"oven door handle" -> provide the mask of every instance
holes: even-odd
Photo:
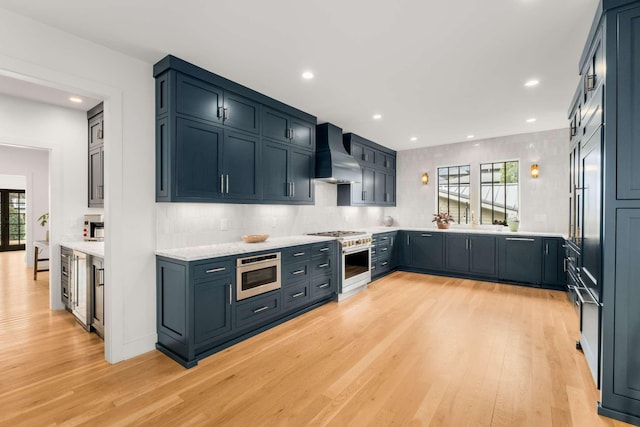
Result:
[[[348,254],[353,253],[360,252],[364,250],[369,250],[373,247],[370,245],[366,245],[368,246],[360,246],[356,247],[348,248],[343,249],[342,252],[344,254]]]

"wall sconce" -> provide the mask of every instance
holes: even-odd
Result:
[[[427,173],[425,173],[427,172],[423,173],[421,177],[421,181],[423,185],[427,185],[429,180],[429,177]]]
[[[539,165],[534,163],[534,164],[531,165],[530,169],[530,173],[532,178],[538,178],[539,176]]]

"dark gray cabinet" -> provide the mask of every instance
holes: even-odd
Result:
[[[543,238],[542,242],[543,248],[543,270],[542,283],[549,287],[557,287],[558,289],[565,290],[567,277],[566,276],[564,256],[565,251],[564,244],[564,239],[558,238]]]
[[[316,243],[252,253],[258,255],[279,251],[281,255],[281,288],[237,301],[236,296],[236,256],[223,257],[189,262],[158,256],[156,262],[157,308],[157,341],[156,348],[186,367],[195,366],[200,359],[327,302],[335,297],[338,285],[337,268],[337,241],[324,241]]]
[[[373,234],[372,239],[371,270],[372,279],[376,279],[396,269],[398,265],[398,258],[399,246],[397,243],[398,232],[388,232],[386,233],[381,233]]]
[[[408,267],[418,269],[438,271],[444,270],[445,266],[444,261],[444,234],[435,232],[404,232],[404,243],[405,248],[403,257]]]
[[[104,207],[104,132],[103,105],[102,103],[87,112],[88,118],[88,207]]]
[[[315,117],[265,96],[172,56],[167,56],[153,67],[156,80],[156,200],[162,202],[187,202],[313,204],[315,169]],[[282,147],[276,148],[275,143],[281,143]]]
[[[90,284],[93,294],[91,299],[92,303],[92,314],[91,327],[100,337],[104,338],[104,288],[105,284],[104,279],[104,261],[102,257],[91,256],[90,275]]]
[[[467,273],[476,276],[496,276],[496,242],[495,237],[489,236],[458,234],[447,234],[445,241],[445,262],[446,270],[464,274]]]
[[[499,279],[509,281],[534,284],[540,284],[542,271],[542,239],[538,237],[499,237],[499,256],[498,260],[499,272]]]
[[[356,183],[338,185],[338,206],[395,206],[396,182],[395,168],[396,164],[396,152],[352,133],[342,135],[345,148],[355,159],[359,163],[362,173],[361,181]]]
[[[315,172],[315,157],[313,152],[276,142],[264,141],[263,146],[262,162],[264,170],[262,177],[262,187],[265,198],[270,200],[306,204],[312,204],[314,199],[314,186],[311,177]]]

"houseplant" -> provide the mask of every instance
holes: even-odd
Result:
[[[48,222],[49,218],[49,212],[42,214],[37,220],[43,228],[44,227],[45,227]],[[49,241],[49,230],[46,230],[46,241]]]
[[[437,213],[432,215],[435,217],[432,220],[432,222],[435,222],[438,228],[441,229],[448,229],[451,222],[454,222],[453,217],[447,213]]]

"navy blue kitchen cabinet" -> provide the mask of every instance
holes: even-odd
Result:
[[[542,239],[538,237],[519,237],[499,237],[498,240],[499,255],[498,260],[499,272],[499,279],[501,280],[540,285],[542,273]]]
[[[394,231],[395,232],[377,233],[372,235],[371,273],[374,280],[379,278],[395,270],[398,264],[398,252],[399,246],[397,243],[397,239],[398,233]]]
[[[212,73],[169,55],[153,66],[156,80],[156,201],[163,202],[268,203],[273,204],[314,204],[313,181],[315,177],[315,117]],[[288,148],[287,159],[274,158],[273,146],[264,147],[274,141],[282,143]]]
[[[601,313],[600,330],[594,321],[596,338],[601,337],[601,348],[594,347],[593,352],[601,357],[599,365],[592,367],[592,371],[601,375],[601,399],[598,413],[640,426],[640,317],[638,307],[640,292],[638,257],[640,250],[640,152],[639,148],[640,124],[638,118],[640,107],[640,1],[620,0],[603,0],[598,5],[597,13],[579,64],[586,93],[583,117],[594,119],[583,121],[582,150],[584,213],[581,247],[582,265],[579,272],[580,278],[596,299]]]
[[[411,231],[409,232],[404,232],[403,240],[403,256],[405,265],[413,269],[433,271],[441,271],[445,269],[444,258],[444,234],[436,232],[417,232]]]
[[[315,125],[311,126],[311,123],[300,120],[283,112],[264,107],[263,110],[263,136],[270,139],[281,142],[290,143],[311,150],[315,150]]]
[[[338,283],[338,243],[335,240],[240,255],[243,257],[281,251],[281,288],[237,301],[237,283],[236,256],[223,257],[189,262],[158,256],[156,261],[157,301],[157,329],[158,341],[155,347],[187,368],[197,365],[199,360],[251,336],[335,299]]]
[[[343,143],[347,152],[351,154],[361,167],[362,175],[361,182],[338,185],[338,206],[395,206],[396,182],[396,152],[352,133],[343,134]]]
[[[478,276],[496,276],[496,242],[495,237],[491,236],[460,234],[447,234],[445,241],[445,267],[447,271]]]
[[[264,140],[263,146],[262,162],[264,170],[262,177],[263,192],[265,198],[270,200],[301,204],[313,204],[314,198],[314,187],[313,182],[309,177],[315,173],[315,156],[313,152],[301,149],[274,141]]]
[[[543,248],[543,272],[542,283],[547,287],[555,287],[561,290],[565,290],[567,278],[565,268],[564,253],[565,255],[564,243],[564,239],[560,238],[543,238],[542,242]]]

